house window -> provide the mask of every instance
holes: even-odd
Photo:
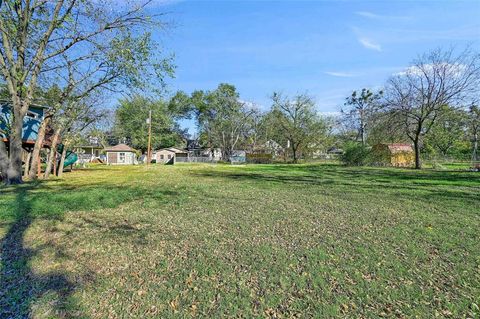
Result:
[[[38,118],[38,114],[35,113],[30,111],[27,111],[26,117],[32,119],[36,119]]]
[[[162,155],[164,154],[160,155],[160,159],[163,160],[164,159],[164,155]]]
[[[119,152],[119,162],[124,163],[125,161],[125,153],[121,152],[120,154]]]
[[[168,157],[166,158],[171,159],[171,155],[170,154],[166,156]]]

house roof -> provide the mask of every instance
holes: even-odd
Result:
[[[176,153],[186,153],[184,154],[189,153],[185,150],[179,149],[180,148],[171,147],[169,148],[164,148],[156,151],[156,152],[164,150]]]
[[[117,145],[105,148],[105,151],[110,152],[135,152],[135,150],[129,146],[125,144],[119,144]]]
[[[89,148],[98,149],[102,149],[104,148],[100,145],[77,145],[79,146],[75,146],[75,148]]]
[[[50,107],[42,104],[40,104],[33,102],[35,103],[31,103],[30,106],[32,108],[36,108],[47,109]],[[0,99],[0,104],[8,105],[10,106],[12,104],[11,101],[4,99]]]
[[[398,143],[394,143],[392,144],[386,144],[386,145],[389,149],[391,153],[406,152],[412,152],[413,150],[412,146],[410,144]]]

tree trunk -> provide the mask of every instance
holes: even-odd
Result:
[[[24,178],[28,177],[30,167],[30,163],[32,155],[32,152],[27,152],[27,155],[25,160],[24,173]],[[34,164],[33,166],[35,166]]]
[[[0,181],[5,181],[7,177],[8,163],[8,154],[5,142],[3,140],[0,135]]]
[[[44,142],[45,137],[46,129],[50,120],[50,118],[45,118],[42,122],[39,128],[37,138],[32,154],[32,161],[33,163],[37,163],[39,159],[41,150]],[[39,171],[38,173],[37,165],[32,165],[30,169],[30,171],[28,175],[30,179],[36,179],[38,175]]]
[[[12,129],[11,133],[9,137],[10,141],[9,148],[9,164],[7,172],[7,176],[6,185],[19,184],[23,183],[22,176],[22,142],[23,120],[24,115],[14,110],[14,115]]]
[[[227,149],[226,147],[222,149],[222,160],[226,162],[230,161],[230,153],[228,149],[228,147]]]
[[[473,146],[472,157],[472,161],[475,162],[478,160],[478,134],[479,133],[475,132],[473,140]]]
[[[366,139],[365,128],[365,124],[362,119],[361,124],[360,131],[361,137],[361,141],[363,146],[367,145],[366,144]]]
[[[297,150],[295,146],[294,148],[292,144],[292,151],[293,159],[293,163],[297,163],[298,159],[297,161]]]
[[[66,156],[67,149],[66,145],[64,145],[61,156],[61,158],[58,169],[58,173],[57,175],[58,177],[62,177],[63,174],[64,164]]]
[[[421,169],[422,165],[420,155],[420,150],[419,139],[417,138],[413,141],[414,143],[415,161],[415,169]]]
[[[54,157],[53,164],[53,172],[56,177],[58,174],[58,168],[57,153],[58,152],[54,151],[54,152],[53,156],[54,155],[53,159]]]
[[[46,179],[48,179],[52,169],[53,163],[56,159],[56,151],[59,135],[59,130],[56,130],[53,135],[51,144],[50,151],[48,159],[44,177]]]

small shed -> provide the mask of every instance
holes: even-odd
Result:
[[[374,146],[372,150],[373,152],[374,160],[377,165],[387,166],[402,167],[409,167],[414,166],[415,162],[415,154],[413,149],[410,144],[398,143],[388,144],[382,143]]]
[[[107,164],[116,165],[121,165],[136,164],[136,154],[134,149],[129,146],[125,144],[119,144],[111,147],[105,148]]]
[[[186,162],[188,157],[188,151],[173,147],[169,148],[167,148],[161,149],[155,152],[155,156],[152,158],[155,158],[157,164],[158,163],[174,163],[175,161]]]
[[[230,163],[245,163],[246,161],[246,151],[242,150],[233,150],[233,151],[229,159]]]

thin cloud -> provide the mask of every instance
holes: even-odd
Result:
[[[451,64],[443,62],[438,64],[426,64],[421,67],[415,66],[411,66],[399,72],[392,74],[395,76],[424,76],[429,75],[433,77],[435,72],[439,69],[448,74],[454,77],[460,77],[465,71],[467,67],[466,65],[457,63]]]
[[[354,73],[344,72],[340,72],[326,71],[325,74],[336,77],[354,77],[358,75],[352,74]]]
[[[360,38],[358,38],[359,43],[363,45],[364,47],[368,49],[373,50],[380,52],[382,51],[381,45],[368,38],[362,37]]]
[[[371,19],[383,20],[398,19],[407,20],[412,18],[409,16],[399,16],[383,15],[377,14],[367,11],[358,11],[354,13],[356,14],[363,17]]]

